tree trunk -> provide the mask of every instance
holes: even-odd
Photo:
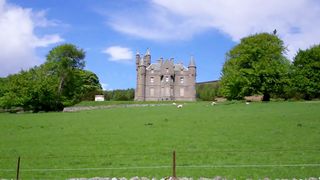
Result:
[[[270,94],[269,93],[265,93],[264,92],[262,101],[270,101]]]
[[[59,84],[58,91],[58,96],[60,97],[64,83],[64,79],[66,78],[62,77]]]

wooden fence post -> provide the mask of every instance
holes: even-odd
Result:
[[[19,180],[19,176],[20,164],[20,155],[18,158],[17,165],[17,169],[16,180]]]
[[[176,179],[176,153],[174,149],[173,154],[173,174],[172,175],[173,179]]]

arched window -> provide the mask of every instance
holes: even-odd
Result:
[[[167,75],[165,78],[165,82],[169,82],[169,77]]]

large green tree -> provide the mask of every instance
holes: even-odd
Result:
[[[3,94],[0,99],[0,107],[7,109],[11,109],[17,107],[22,108],[25,110],[32,110],[36,112],[40,110],[46,111],[62,109],[62,103],[56,101],[57,97],[56,89],[58,88],[58,80],[56,76],[53,76],[46,70],[44,65],[32,68],[27,71],[22,71],[17,74],[11,75],[6,78],[6,82],[3,89]]]
[[[3,78],[0,79],[0,107],[7,109],[12,109],[16,107],[22,108],[26,110],[31,110],[35,112],[42,111],[51,111],[62,110],[64,106],[72,105],[90,96],[92,100],[95,93],[99,94],[103,93],[98,78],[93,72],[83,70],[84,64],[84,52],[71,44],[63,44],[52,49],[47,56],[47,61],[43,64],[41,66],[32,68],[27,71],[21,71],[20,73]]]
[[[294,88],[295,88],[298,93],[302,94],[304,99],[320,98],[320,45],[316,45],[306,50],[299,50],[293,61],[293,80],[292,78]]]
[[[262,94],[265,101],[269,101],[271,95],[278,95],[283,93],[284,87],[288,81],[288,74],[290,63],[284,55],[286,49],[281,39],[277,35],[266,33],[261,33],[242,38],[240,44],[237,45],[226,54],[226,61],[223,67],[221,79],[221,92],[229,99],[241,99],[245,96],[256,94]]]
[[[53,73],[59,77],[58,95],[62,93],[64,88],[68,85],[78,70],[83,69],[85,65],[85,61],[84,60],[85,56],[85,52],[81,49],[77,48],[75,45],[71,44],[63,44],[52,49],[47,56],[47,60],[46,63],[51,69]]]

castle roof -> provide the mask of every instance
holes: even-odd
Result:
[[[179,63],[174,65],[174,69],[175,71],[188,70],[182,63]]]
[[[163,62],[164,61],[160,60],[156,63],[153,63],[148,66],[147,69],[148,70],[161,70],[161,68],[163,68],[167,66],[173,66],[174,71],[186,71],[189,69],[186,67],[181,63],[174,64],[173,60],[167,60]]]
[[[190,59],[189,67],[196,67],[194,57],[192,55]]]

